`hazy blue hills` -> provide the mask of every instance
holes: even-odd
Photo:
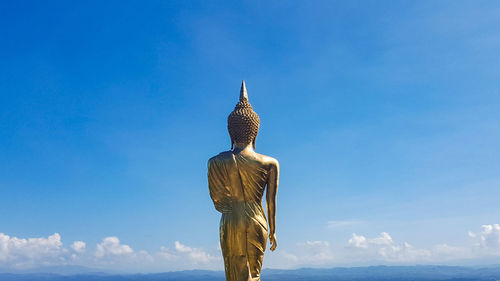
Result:
[[[262,276],[263,281],[366,281],[390,281],[394,280],[409,281],[439,280],[458,281],[489,281],[500,280],[500,266],[479,268],[479,267],[444,266],[372,266],[370,267],[334,268],[328,269],[312,269],[308,268],[293,270],[279,270],[267,269],[263,271]],[[100,273],[82,273],[69,275],[46,273],[0,273],[0,280],[3,281],[202,281],[225,281],[223,272],[217,271],[191,270],[193,271],[186,271],[146,274],[130,274],[124,275]]]

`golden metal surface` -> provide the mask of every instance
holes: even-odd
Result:
[[[240,100],[231,114],[228,118],[228,129],[230,133],[232,144],[232,149],[211,158],[208,162],[208,179],[210,195],[217,211],[222,213],[220,224],[220,241],[224,260],[226,281],[259,281],[265,248],[268,237],[271,245],[270,249],[274,251],[277,245],[275,231],[276,200],[279,177],[279,165],[277,160],[271,157],[259,154],[254,151],[256,137],[260,121],[259,117],[253,110],[249,102],[244,80],[240,92]],[[266,191],[267,221],[262,204],[263,192]]]

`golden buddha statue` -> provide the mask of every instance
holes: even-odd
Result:
[[[224,260],[226,281],[259,281],[265,248],[268,237],[271,245],[270,249],[274,251],[277,245],[275,231],[276,200],[279,175],[279,165],[277,159],[254,152],[255,142],[259,127],[260,120],[258,116],[253,110],[248,100],[245,83],[243,80],[240,92],[240,99],[235,108],[228,118],[228,129],[231,139],[231,150],[219,154],[208,161],[208,178],[210,195],[217,211],[222,213],[220,224],[220,242]],[[262,204],[262,199],[265,189],[268,220],[267,222]]]

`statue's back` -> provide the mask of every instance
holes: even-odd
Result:
[[[209,166],[211,161],[217,161],[224,165],[227,176],[225,184],[231,197],[232,201],[252,201],[260,204],[265,190],[266,182],[269,169],[269,161],[265,158],[270,158],[254,153],[254,155],[242,154],[235,153],[232,151],[226,151],[210,159]]]

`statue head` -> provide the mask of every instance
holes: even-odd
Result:
[[[254,112],[252,107],[248,100],[248,96],[246,88],[245,82],[243,81],[241,86],[239,102],[236,104],[235,108],[228,117],[228,129],[231,139],[231,150],[234,146],[234,144],[239,143],[248,144],[252,143],[254,150],[255,148],[255,142],[258,132],[260,121],[259,117],[256,112]]]

